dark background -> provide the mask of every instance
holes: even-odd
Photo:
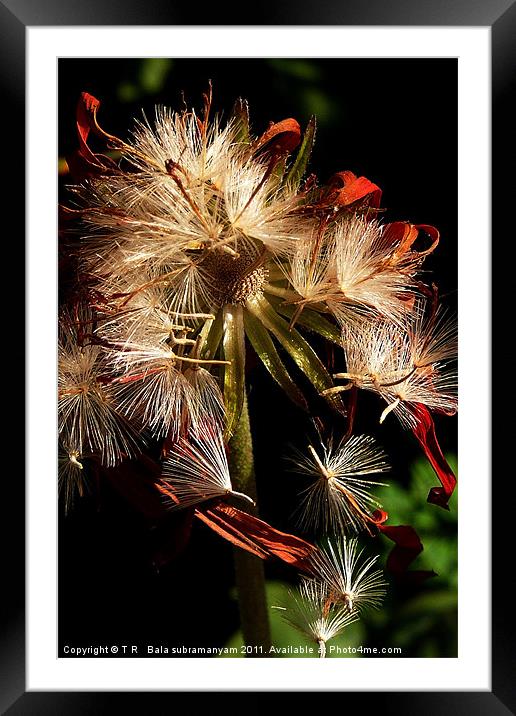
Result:
[[[75,107],[80,91],[87,91],[101,99],[100,124],[109,132],[125,138],[142,109],[151,119],[156,102],[181,110],[183,91],[187,104],[200,108],[204,91],[212,79],[215,110],[228,115],[237,96],[248,98],[254,132],[259,135],[271,122],[293,115],[304,127],[312,114],[317,114],[318,131],[310,168],[324,183],[334,172],[347,169],[368,177],[382,188],[386,220],[404,220],[435,225],[441,232],[441,244],[425,264],[426,281],[437,280],[444,303],[455,309],[457,278],[457,62],[452,59],[329,59],[244,59],[64,60],[59,62],[59,142],[61,158],[76,147]],[[151,525],[104,482],[65,516],[61,512],[59,528],[59,647],[106,643],[147,644],[224,645],[238,627],[238,608],[232,596],[232,547],[198,522],[194,523],[190,542],[180,557],[157,568],[158,553],[163,553],[173,525]],[[438,577],[415,589],[392,584],[383,614],[367,620],[366,644],[393,646],[404,643],[403,656],[455,656],[456,648],[455,574],[448,573],[454,563],[456,502],[452,502],[452,515],[441,515],[438,508],[424,502],[428,489],[437,480],[421,461],[417,444],[393,419],[377,430],[379,406],[374,398],[360,397],[358,427],[378,434],[392,461],[395,490],[384,502],[393,523],[415,523],[427,548],[414,567],[435,568],[440,560],[444,567]],[[297,482],[286,471],[281,459],[290,444],[303,445],[308,425],[258,364],[250,360],[249,397],[255,444],[256,466],[261,516],[277,528],[295,532],[290,516],[296,501]],[[440,442],[447,455],[456,452],[456,420],[447,418],[436,422]],[[272,581],[293,582],[297,575],[279,563],[267,563],[267,577]],[[386,542],[380,547],[385,555],[391,544]]]

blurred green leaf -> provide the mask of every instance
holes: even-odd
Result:
[[[416,641],[421,642],[429,632],[431,632],[435,624],[435,615],[423,615],[418,619],[413,619],[409,621],[403,621],[403,626],[394,629],[392,639],[394,644],[404,649],[408,649]]]
[[[127,81],[120,83],[117,88],[117,97],[119,101],[128,103],[137,101],[141,96],[141,92],[138,86],[134,83]]]
[[[409,524],[415,528],[423,544],[423,550],[409,568],[413,570],[434,570],[438,576],[425,583],[425,588],[396,608],[396,601],[392,602],[388,621],[377,624],[375,619],[370,619],[370,626],[377,627],[382,639],[387,640],[416,656],[440,657],[456,655],[457,646],[457,576],[458,568],[456,524],[457,520],[457,496],[455,492],[451,499],[449,512],[427,502],[428,490],[438,480],[426,458],[422,457],[412,464],[410,482],[406,487],[392,483],[390,489],[378,488],[376,494],[388,512],[390,524]],[[458,463],[455,455],[445,455],[455,473]],[[386,557],[393,544],[385,540],[383,546],[384,557]]]
[[[301,654],[275,653],[270,656],[277,658],[319,658],[317,645],[308,638],[304,636],[286,622],[283,617],[284,611],[273,607],[288,607],[292,600],[288,590],[293,588],[283,582],[269,581],[266,585],[266,593],[269,610],[272,644],[277,649],[292,647],[312,647],[313,652]],[[328,642],[327,658],[357,658],[361,656],[360,652],[354,653],[343,653],[339,654],[331,653],[331,646],[338,646],[342,649],[349,648],[355,649],[360,646],[365,644],[365,632],[362,622],[355,622],[345,629],[343,633]],[[242,633],[238,630],[225,645],[225,647],[235,647],[239,650],[243,643]],[[242,658],[242,653],[236,654],[221,654],[220,658]]]
[[[439,577],[436,580],[443,581],[451,587],[455,587],[457,582],[457,541],[453,538],[447,537],[432,536],[425,534],[422,538],[424,549],[417,559],[414,563],[414,568],[421,569],[430,569],[435,571]]]
[[[326,124],[332,121],[335,110],[334,102],[324,91],[314,86],[304,87],[300,97],[306,114],[313,115],[317,117],[319,124]]]
[[[423,457],[412,463],[410,485],[406,488],[392,482],[389,488],[378,488],[376,493],[379,500],[389,513],[391,524],[410,524],[423,533],[430,533],[445,525],[453,526],[457,521],[457,497],[458,489],[456,489],[449,502],[450,510],[448,511],[427,502],[428,493],[431,487],[436,484],[437,477],[427,459]],[[449,453],[446,457],[455,474],[457,473],[457,463],[456,456]]]
[[[407,490],[393,482],[386,486],[378,486],[375,490],[375,496],[389,514],[389,524],[407,524],[409,517],[413,517],[413,501]]]
[[[440,591],[432,590],[418,595],[401,607],[398,611],[398,616],[405,618],[422,615],[428,615],[437,612],[442,612],[457,609],[457,594],[455,591],[445,590]]]
[[[173,60],[169,58],[144,58],[141,63],[139,75],[139,84],[143,91],[149,94],[156,94],[160,92],[164,86],[169,73],[173,66]]]
[[[433,639],[428,639],[424,641],[421,649],[420,656],[423,658],[436,658],[442,656],[440,648],[437,640]]]
[[[157,94],[162,91],[164,87],[169,74],[173,66],[174,61],[169,58],[143,58],[138,65],[138,70],[134,79],[127,79],[119,83],[116,90],[119,101],[129,103],[138,101],[145,95],[152,95]]]
[[[414,463],[411,470],[412,477],[411,486],[411,492],[415,500],[422,504],[427,502],[428,493],[431,487],[439,484],[438,480],[434,471],[426,458],[421,458]],[[449,511],[443,509],[435,505],[429,505],[429,507],[436,516],[439,522],[444,523],[455,523],[457,519],[457,509],[458,489],[456,489],[451,497],[449,501]],[[446,458],[455,475],[457,475],[457,459],[455,455],[447,453]]]
[[[310,81],[319,81],[321,73],[320,68],[313,61],[302,59],[294,59],[272,58],[267,62],[276,72],[303,80]]]

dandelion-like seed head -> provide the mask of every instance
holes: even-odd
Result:
[[[202,366],[220,363],[225,361],[200,359],[199,355],[202,344],[200,336],[190,338],[193,328],[187,326],[183,316],[173,316],[161,310],[156,316],[148,315],[149,321],[144,325],[140,323],[141,315],[136,317],[138,325],[133,323],[132,342],[127,339],[117,342],[111,339],[109,353],[113,372],[112,387],[118,411],[150,432],[153,438],[167,438],[175,440],[192,426],[196,427],[208,415],[222,423],[224,419],[223,400],[217,380]],[[197,315],[209,326],[213,316]],[[110,331],[118,330],[117,324],[112,324]]]
[[[372,481],[368,476],[377,473],[383,473],[390,469],[385,453],[376,444],[373,438],[368,436],[354,436],[339,445],[334,445],[332,440],[327,445],[321,441],[317,449],[310,445],[306,453],[297,452],[292,460],[296,471],[310,478],[311,484],[303,490],[301,503],[298,509],[299,525],[303,530],[342,534],[359,532],[369,528],[373,520],[371,511],[382,506],[370,492],[374,487],[385,483]]]
[[[68,511],[73,505],[76,496],[82,497],[86,490],[87,482],[83,464],[84,460],[79,449],[71,446],[67,448],[60,442],[58,453],[58,490],[60,495],[63,495],[65,510]]]
[[[302,224],[294,212],[301,202],[298,195],[281,187],[273,171],[278,158],[254,154],[251,141],[239,141],[237,124],[232,120],[223,128],[218,118],[201,120],[194,112],[177,113],[158,108],[154,125],[140,121],[130,141],[120,143],[121,167],[128,167],[110,176],[93,177],[72,189],[84,208],[83,264],[85,270],[97,278],[99,288],[106,296],[119,294],[119,283],[127,276],[135,288],[125,307],[132,308],[140,285],[142,291],[150,280],[157,286],[165,287],[172,299],[174,309],[185,314],[211,311],[224,303],[242,303],[260,292],[267,275],[267,265],[273,256],[289,254],[297,241]]]
[[[304,578],[296,591],[289,590],[290,601],[288,606],[284,607],[283,619],[300,633],[318,644],[321,658],[325,656],[327,642],[334,638],[350,625],[358,620],[356,612],[350,613],[345,607],[329,603],[327,591],[324,584],[315,580]]]
[[[367,608],[379,608],[386,592],[386,583],[380,570],[372,570],[379,556],[361,559],[363,550],[358,551],[358,540],[341,538],[334,543],[328,540],[325,546],[318,549],[312,557],[312,571],[316,579],[325,585],[328,599],[331,604],[344,605],[350,613],[355,610],[359,612]]]
[[[399,265],[392,261],[392,249],[383,242],[383,232],[381,224],[374,220],[359,216],[344,219],[335,225],[331,239],[333,249],[335,280],[340,291],[333,294],[328,301],[328,307],[341,324],[353,322],[365,312],[381,316],[395,322],[402,320],[407,314],[407,301],[402,299],[414,293],[415,285],[409,273],[400,269]]]
[[[331,222],[327,217],[318,224],[308,222],[311,232],[304,235],[296,244],[284,267],[285,273],[292,287],[301,298],[300,305],[323,305],[342,325],[360,323],[368,317],[380,316],[395,323],[403,321],[410,309],[410,299],[418,289],[413,277],[415,272],[414,267],[394,258],[393,247],[383,240],[383,226],[376,220],[357,215],[343,217]]]
[[[174,496],[169,504],[173,508],[182,508],[195,505],[211,499],[234,496],[252,503],[252,499],[247,496],[233,490],[222,432],[216,422],[206,418],[191,431],[188,436],[181,436],[172,447],[163,465],[162,477]]]
[[[94,460],[109,468],[137,452],[142,434],[158,442],[164,457],[160,491],[168,496],[171,510],[237,498],[254,504],[250,496],[234,491],[225,447],[245,414],[246,338],[273,378],[298,406],[309,406],[290,369],[299,370],[342,416],[345,404],[334,393],[354,387],[376,392],[387,403],[381,421],[391,412],[413,428],[418,404],[449,412],[455,409],[454,334],[450,323],[434,310],[429,317],[421,297],[430,293],[415,278],[423,259],[437,244],[440,235],[433,228],[399,222],[383,225],[375,219],[382,191],[366,179],[344,171],[325,188],[312,177],[303,182],[315,132],[315,119],[309,122],[303,137],[295,119],[271,124],[259,139],[250,135],[247,113],[238,111],[227,123],[210,116],[211,94],[205,97],[204,112],[157,109],[154,122],[140,121],[127,142],[104,132],[95,120],[99,102],[84,92],[76,114],[80,147],[67,165],[85,179],[71,188],[76,205],[63,209],[63,217],[80,221],[79,240],[72,246],[79,268],[74,293],[90,305],[88,316],[62,316],[59,355],[59,388],[60,486],[68,499],[84,490],[83,469]],[[311,482],[301,495],[300,527],[336,536],[319,549],[253,518],[214,504],[228,539],[261,555],[272,554],[291,561],[309,560],[311,577],[303,580],[284,618],[325,652],[327,643],[369,608],[379,608],[387,589],[381,570],[373,569],[378,557],[365,557],[349,534],[373,528],[377,503],[370,476],[389,470],[385,454],[368,436],[351,436],[354,412],[352,408],[345,442],[319,442],[295,457],[296,469]],[[338,344],[341,329],[347,372],[334,376],[347,382],[335,387],[328,369],[304,332],[306,328]],[[92,130],[119,159],[93,153],[86,141]],[[421,228],[434,240],[426,251],[411,250]],[[295,159],[288,155],[300,145]]]
[[[342,331],[343,345],[346,357],[346,372],[335,376],[347,379],[351,385],[374,392],[383,398],[388,404],[381,417],[381,423],[392,410],[407,428],[415,427],[415,419],[411,405],[419,403],[431,409],[451,414],[457,411],[456,332],[455,323],[440,312],[426,317],[422,303],[416,303],[413,313],[406,321],[403,332],[397,325],[379,321],[366,321],[360,326],[348,324]]]
[[[125,456],[134,456],[139,450],[139,439],[136,431],[117,410],[112,388],[106,380],[107,367],[104,354],[99,346],[90,344],[82,345],[78,342],[77,326],[70,316],[63,315],[60,325],[61,332],[58,350],[58,413],[59,435],[69,454],[80,454],[84,452],[96,455],[105,466],[114,466]],[[90,320],[83,317],[82,322],[87,324]]]

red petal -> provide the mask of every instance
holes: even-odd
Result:
[[[328,183],[329,186],[341,189],[348,185],[352,184],[358,177],[352,172],[348,170],[345,170],[340,172],[335,173],[331,178]]]
[[[88,93],[82,91],[77,105],[76,118],[77,129],[81,148],[85,153],[90,153],[92,157],[94,156],[89,149],[87,145],[87,141],[97,110],[100,105],[100,101]]]
[[[437,246],[439,242],[440,238],[440,233],[437,228],[430,225],[420,224],[414,226],[419,231],[421,231],[427,234],[431,238],[432,242],[430,247],[424,251],[418,252],[418,256],[425,256],[431,253]]]
[[[378,509],[373,512],[372,516],[373,520],[374,523],[377,527],[385,522],[388,518],[388,514],[385,510]]]
[[[82,92],[77,105],[76,114],[76,124],[80,148],[65,158],[71,174],[79,179],[94,175],[103,174],[117,169],[116,163],[108,157],[93,153],[87,143],[89,135],[92,130],[104,138],[117,141],[114,137],[103,132],[98,125],[96,118],[97,111],[100,105],[100,101],[86,92]]]
[[[395,547],[390,554],[387,560],[386,566],[392,573],[399,574],[407,570],[409,566],[420,553],[424,549],[420,539],[413,527],[404,525],[392,526],[382,524],[378,526],[379,530],[395,543]]]
[[[383,524],[387,518],[387,513],[378,509],[373,515],[377,520],[376,524],[380,532],[393,541],[395,545],[387,558],[386,567],[392,574],[406,582],[416,583],[436,575],[434,571],[416,570],[407,571],[410,565],[423,549],[423,546],[417,533],[413,527],[404,525],[393,526]]]
[[[279,153],[291,152],[298,146],[301,140],[301,129],[299,123],[294,118],[289,118],[273,124],[265,131],[259,139],[256,146],[257,150],[267,144],[271,143],[269,149]]]
[[[310,556],[315,551],[315,547],[302,539],[275,529],[265,522],[251,515],[223,503],[214,506],[196,509],[196,516],[204,522],[220,535],[232,543],[264,559],[272,555],[301,570],[307,570]]]
[[[448,502],[455,488],[457,481],[453,472],[447,462],[442,452],[436,437],[433,419],[427,408],[421,404],[415,404],[413,409],[417,422],[413,432],[420,443],[427,457],[438,477],[441,483],[441,487],[433,487],[430,491],[428,497],[428,502],[441,506],[445,509],[449,509]]]
[[[195,516],[202,521],[219,535],[233,544],[263,559],[273,556],[301,570],[309,570],[308,560],[310,555],[315,549],[313,545],[293,535],[279,531],[260,519],[224,503],[220,502],[215,505],[201,506],[195,509]],[[159,491],[177,502],[177,498],[165,483],[160,481],[155,485]]]
[[[380,206],[382,191],[377,185],[373,183],[365,177],[357,177],[352,171],[343,171],[334,175],[329,181],[330,190],[326,197],[328,201],[339,206],[348,206],[358,201],[367,199],[367,205],[376,208]]]
[[[385,226],[382,236],[382,240],[385,248],[394,248],[393,258],[394,262],[398,261],[407,254],[413,259],[421,259],[425,256],[433,252],[438,245],[440,236],[439,232],[435,227],[428,225],[414,225],[408,222],[400,222],[391,223]],[[412,246],[418,237],[421,231],[426,234],[431,238],[431,245],[423,251],[411,251]]]
[[[417,237],[418,232],[415,226],[408,222],[397,221],[386,225],[382,234],[382,241],[385,248],[396,247],[396,252],[400,254],[405,253],[412,245]]]

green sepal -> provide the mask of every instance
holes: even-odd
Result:
[[[286,156],[278,159],[276,164],[273,169],[271,175],[271,182],[272,186],[281,187],[283,183],[286,169]]]
[[[209,320],[205,322],[198,335],[201,342],[201,357],[204,359],[214,359],[219,348],[222,338],[223,329],[222,310],[220,310],[216,313],[214,321]]]
[[[250,311],[244,311],[244,325],[246,334],[253,348],[272,377],[285,392],[294,403],[303,409],[307,411],[307,403],[302,393],[292,379],[287,370],[277,351],[273,341],[269,333],[261,322]]]
[[[268,301],[262,296],[256,296],[247,301],[246,305],[249,310],[272,334],[289,354],[293,360],[314,386],[319,393],[334,386],[331,376],[313,349],[295,328],[290,329],[288,322],[281,318]],[[345,411],[338,395],[324,396],[332,406],[341,412]]]
[[[286,189],[297,191],[300,185],[307,168],[314,142],[316,130],[316,118],[312,115],[305,131],[303,139],[295,160],[286,177],[284,185]]]
[[[244,144],[250,144],[251,142],[250,132],[249,109],[247,101],[239,97],[234,104],[232,116],[233,116],[235,123],[235,138],[237,142]]]
[[[320,313],[308,308],[304,308],[297,318],[296,323],[305,328],[320,335],[331,342],[336,344],[342,347],[342,338],[341,333],[337,326],[332,323]],[[298,306],[291,304],[286,304],[278,297],[271,296],[268,299],[278,313],[288,318],[292,318]]]
[[[225,360],[230,361],[229,365],[224,365],[224,398],[227,422],[225,432],[225,441],[229,440],[237,425],[243,407],[245,384],[245,337],[242,305],[225,305],[222,310],[223,350]]]

